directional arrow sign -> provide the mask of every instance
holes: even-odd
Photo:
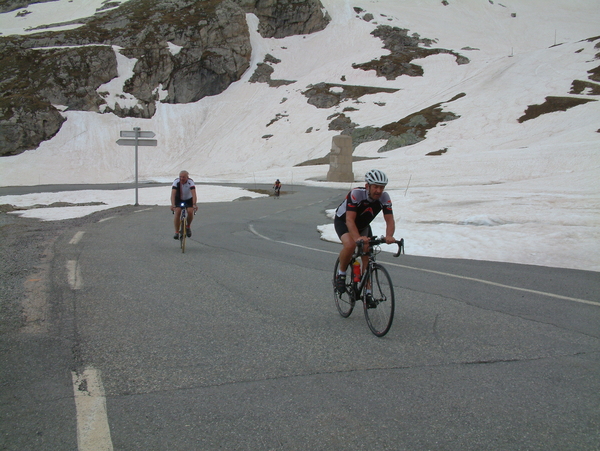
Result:
[[[151,131],[147,131],[133,130],[131,131],[120,131],[120,137],[123,138],[135,138],[136,136],[136,131],[137,133],[137,137],[140,138],[153,138],[155,137],[155,133]]]
[[[123,146],[157,146],[157,140],[153,139],[120,139],[116,141],[116,143]]]

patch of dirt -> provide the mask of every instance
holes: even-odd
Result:
[[[588,71],[588,74],[590,74],[588,78],[593,81],[600,82],[600,66],[597,67]],[[600,53],[596,55],[597,60],[598,59],[600,59]]]
[[[587,81],[575,80],[572,83],[570,94],[581,95],[581,94],[586,95],[600,95],[600,84],[595,83]]]
[[[444,149],[440,149],[440,150],[427,153],[426,156],[438,156],[442,155],[447,152],[448,149],[446,148],[442,148]]]
[[[250,83],[267,83],[271,87],[275,87],[283,86],[295,83],[297,81],[283,80],[275,80],[271,79],[271,75],[274,71],[272,65],[280,63],[282,61],[267,53],[262,63],[258,63],[257,67],[255,71],[249,80]]]
[[[10,204],[4,204],[0,205],[0,213],[5,213],[15,211],[21,211],[33,209],[43,208],[66,207],[84,206],[107,205],[103,202],[74,203],[62,202],[55,202],[48,205],[41,205],[37,204],[32,206],[26,207],[20,207],[14,206]]]
[[[268,127],[279,120],[289,116],[290,115],[286,114],[277,113],[275,117],[266,125]]]
[[[315,85],[309,85],[307,90],[301,93],[308,98],[308,103],[318,108],[323,109],[330,108],[338,105],[342,102],[348,99],[357,100],[363,96],[371,94],[382,93],[395,93],[400,89],[390,88],[374,87],[350,85],[327,83],[322,82]]]
[[[411,36],[407,35],[409,30],[385,25],[379,25],[371,34],[376,37],[380,38],[384,43],[384,48],[390,51],[390,54],[368,62],[357,64],[353,64],[352,68],[366,70],[374,70],[378,76],[383,77],[389,80],[394,80],[401,75],[416,76],[422,76],[424,72],[422,67],[411,62],[417,59],[422,59],[435,54],[450,54],[455,56],[457,64],[469,64],[469,59],[453,51],[444,49],[434,48],[428,48],[437,41],[425,38],[420,38],[418,34],[414,32]],[[426,47],[419,47],[423,45]]]
[[[544,114],[561,111],[565,111],[576,106],[584,104],[593,101],[597,101],[594,99],[585,99],[569,97],[560,97],[548,96],[543,104],[531,105],[525,110],[525,114],[518,119],[519,124],[520,123],[536,118]]]

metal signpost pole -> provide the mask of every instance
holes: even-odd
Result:
[[[134,127],[135,137],[135,206],[139,206],[138,197],[138,139],[139,135],[140,127]]]
[[[148,138],[154,138],[155,133],[151,131],[140,131],[140,127],[134,127],[134,131],[121,131],[120,134],[121,138],[135,138],[133,139],[121,139],[117,140],[117,145],[130,146],[135,146],[135,206],[139,206],[138,189],[138,146],[157,146],[157,140]]]

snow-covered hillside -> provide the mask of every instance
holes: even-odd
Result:
[[[271,182],[279,177],[285,185],[309,184],[350,188],[346,185],[325,182],[328,166],[295,166],[303,162],[328,155],[335,132],[327,129],[331,116],[351,106],[344,114],[359,125],[380,127],[438,103],[460,117],[430,130],[423,142],[384,153],[377,153],[383,142],[360,144],[354,155],[375,158],[353,164],[357,181],[372,166],[387,171],[400,235],[406,237],[408,254],[481,259],[600,270],[600,105],[589,91],[570,95],[573,80],[588,80],[589,71],[600,66],[600,38],[600,11],[597,0],[453,0],[321,0],[333,20],[323,32],[280,39],[262,39],[256,32],[256,18],[248,15],[253,47],[253,64],[244,77],[222,94],[185,105],[160,105],[153,119],[143,120],[80,112],[64,112],[67,119],[58,135],[35,150],[0,159],[0,186],[133,181],[134,177],[133,148],[116,146],[120,131],[139,127],[156,132],[159,146],[140,148],[139,176],[142,181],[172,181],[181,168],[189,171],[196,182]],[[454,56],[444,53],[413,61],[424,68],[424,77],[401,76],[391,81],[351,66],[388,54],[381,40],[370,34],[379,25],[398,27],[435,41],[433,47],[451,50],[470,59],[469,64],[458,65]],[[303,91],[320,82],[399,89],[394,93],[382,93],[349,100],[327,110],[309,105]],[[529,105],[543,104],[547,96],[580,98],[593,101],[563,111],[550,113],[519,123]],[[268,53],[278,59],[271,78],[296,81],[274,89],[266,84],[248,82],[255,69]],[[0,26],[8,31],[14,12],[0,15]],[[74,4],[61,0],[53,3],[53,15]],[[125,75],[134,62],[121,57],[119,71]],[[325,238],[332,237],[331,225],[321,228]],[[46,12],[47,24],[63,20]],[[38,20],[34,12],[17,20]],[[145,201],[142,194],[141,203],[167,203],[152,198]],[[438,157],[426,154],[445,149]],[[462,92],[464,97],[447,102]]]

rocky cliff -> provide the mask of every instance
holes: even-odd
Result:
[[[204,97],[222,92],[248,69],[251,55],[251,47],[245,13],[254,13],[259,19],[259,31],[262,36],[279,38],[292,35],[310,33],[324,29],[330,20],[318,0],[130,0],[117,8],[99,11],[93,16],[78,22],[84,25],[68,31],[44,31],[24,36],[0,36],[0,155],[12,155],[34,148],[57,133],[65,119],[58,109],[111,113],[123,117],[153,117],[157,102],[174,103],[194,102]],[[121,102],[107,102],[108,93],[101,86],[119,76],[116,52],[135,61],[132,75],[124,84]]]

